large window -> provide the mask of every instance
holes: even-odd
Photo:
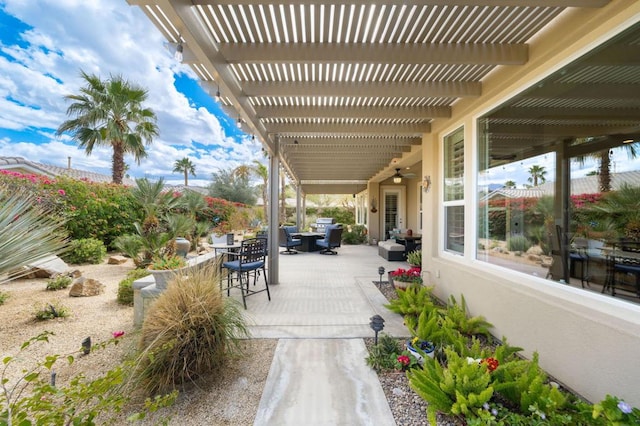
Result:
[[[464,129],[460,128],[444,138],[444,180],[443,184],[444,192],[443,196],[445,235],[444,233],[445,250],[460,254],[464,254]]]
[[[485,115],[478,120],[477,255],[478,259],[531,275],[536,275],[604,293],[612,289],[604,283],[621,281],[629,296],[640,294],[635,274],[615,274],[615,268],[607,268],[606,253],[623,239],[640,240],[640,99],[633,90],[640,86],[638,67],[624,52],[636,45],[640,35],[640,23],[542,80]]]

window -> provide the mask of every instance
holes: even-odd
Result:
[[[444,192],[444,216],[445,232],[444,236],[445,250],[460,254],[464,254],[464,129],[462,127],[444,138],[444,165],[444,180],[443,184]]]

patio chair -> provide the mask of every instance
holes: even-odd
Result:
[[[265,291],[267,292],[269,302],[270,300],[270,295],[268,282],[265,269],[265,259],[267,251],[267,239],[262,238],[243,239],[239,252],[234,253],[234,259],[223,263],[221,267],[229,269],[227,277],[227,294],[230,295],[230,289],[235,287],[240,289],[244,308],[246,309],[246,297]],[[263,289],[258,290],[250,289],[249,283],[251,279],[255,288],[259,275],[262,275],[265,285]],[[232,284],[237,280],[237,285]]]
[[[320,254],[327,254],[336,255],[337,251],[333,250],[333,249],[341,246],[341,240],[343,229],[340,225],[328,225],[326,228],[325,238],[317,240],[316,243],[320,248],[321,246]]]
[[[287,227],[279,227],[279,246],[285,248],[286,250],[279,252],[282,254],[298,254],[298,250],[297,252],[294,247],[298,247],[302,245],[302,239],[295,239],[291,237],[291,230]]]

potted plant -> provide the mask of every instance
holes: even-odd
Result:
[[[422,264],[422,254],[421,250],[416,250],[409,252],[407,256],[407,262],[411,265],[415,267],[421,268]]]
[[[409,269],[399,268],[394,271],[389,271],[389,281],[396,289],[400,289],[404,290],[410,285],[422,285],[423,281],[421,275],[421,268],[417,267],[413,267]]]
[[[435,346],[433,342],[426,340],[421,339],[416,336],[411,340],[406,342],[406,347],[409,352],[415,357],[419,365],[423,365],[425,357],[434,358],[435,350]]]
[[[186,260],[183,257],[175,255],[168,256],[162,256],[158,257],[149,265],[148,269],[155,279],[157,289],[166,289],[169,281],[183,268],[187,266]]]

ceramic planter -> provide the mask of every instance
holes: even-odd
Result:
[[[426,357],[434,358],[435,352],[435,346],[432,342],[426,341],[418,341],[417,345]],[[413,346],[411,341],[407,341],[406,346],[407,350],[415,357],[420,365],[423,365],[424,361],[424,357],[421,353],[417,351],[415,347]]]

